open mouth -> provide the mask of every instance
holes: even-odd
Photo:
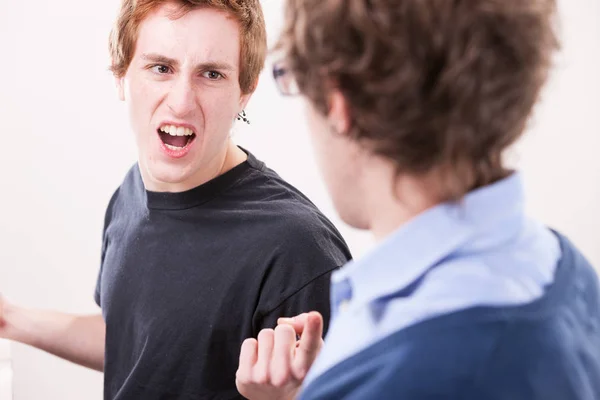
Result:
[[[167,148],[174,151],[181,150],[188,146],[195,139],[196,135],[190,128],[178,126],[170,125],[162,125],[157,131],[161,140]]]

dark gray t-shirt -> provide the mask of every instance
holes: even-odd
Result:
[[[183,193],[158,193],[145,190],[137,165],[132,168],[112,198],[107,209],[103,239],[102,262],[95,295],[107,325],[105,363],[105,399],[242,399],[235,387],[235,377],[241,344],[247,337],[255,337],[262,328],[275,328],[277,318],[318,309],[329,320],[329,282],[331,272],[352,257],[341,235],[307,198],[250,154],[248,160],[225,174],[203,185]]]

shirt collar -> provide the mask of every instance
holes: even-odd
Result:
[[[524,192],[520,173],[514,174],[493,184],[475,190],[467,194],[459,203],[444,203],[427,210],[406,223],[361,259],[352,261],[343,268],[335,272],[332,277],[333,293],[337,286],[351,286],[352,303],[364,304],[400,291],[409,285],[429,269],[459,250],[480,250],[506,239],[520,229],[524,222]]]

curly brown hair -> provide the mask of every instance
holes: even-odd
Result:
[[[168,3],[174,3],[179,6],[173,17],[178,17],[195,8],[212,8],[226,12],[235,17],[240,24],[240,73],[239,82],[241,90],[245,94],[252,92],[255,88],[260,72],[264,66],[267,48],[266,31],[263,11],[259,0],[122,0],[121,7],[115,26],[111,32],[109,43],[109,48],[112,64],[110,69],[117,78],[124,76],[134,55],[135,48],[139,26],[146,16],[159,7]]]
[[[521,135],[548,74],[558,42],[554,30],[555,0],[287,0],[285,28],[276,47],[283,52],[287,66],[296,79],[300,91],[325,115],[328,111],[328,93],[335,88],[346,98],[351,120],[350,136],[363,143],[376,153],[393,161],[398,172],[434,178],[442,200],[458,199],[470,190],[491,183],[507,174],[501,159],[503,151]]]

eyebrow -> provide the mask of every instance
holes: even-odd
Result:
[[[204,71],[211,70],[218,70],[233,71],[234,67],[229,64],[225,62],[217,61],[210,61],[202,63],[195,66],[196,70]],[[142,60],[169,65],[176,66],[180,64],[177,61],[177,60],[155,53],[145,53],[141,55]]]

